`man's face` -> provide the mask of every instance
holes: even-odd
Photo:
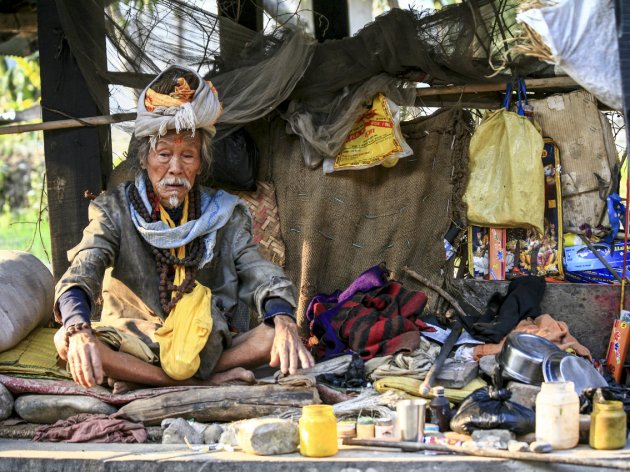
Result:
[[[201,169],[201,140],[200,133],[196,133],[194,138],[187,132],[178,134],[170,130],[166,135],[159,139],[154,149],[150,149],[146,164],[146,170],[154,191],[161,205],[167,208],[176,208],[182,204]]]

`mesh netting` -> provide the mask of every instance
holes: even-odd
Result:
[[[266,115],[280,106],[293,131],[301,136],[304,152],[316,156],[310,165],[319,163],[318,155],[331,156],[338,151],[346,131],[363,100],[375,91],[370,81],[383,76],[379,90],[396,97],[395,89],[404,81],[423,81],[439,84],[477,81],[501,81],[514,74],[525,77],[551,75],[549,67],[533,58],[505,56],[510,40],[518,33],[515,19],[518,0],[471,0],[434,12],[393,9],[365,27],[353,37],[319,44],[300,29],[278,27],[271,32],[257,33],[201,8],[213,2],[168,0],[137,1],[123,0],[107,1],[104,9],[102,0],[56,0],[65,36],[97,103],[102,103],[103,89],[111,93],[109,109],[103,104],[102,113],[128,111],[134,108],[138,90],[167,65],[175,63],[191,66],[212,80],[219,92],[225,110],[218,124],[218,139],[244,124]],[[505,65],[500,74],[490,77],[495,72],[491,64]],[[413,94],[398,94],[400,102],[412,100]]]

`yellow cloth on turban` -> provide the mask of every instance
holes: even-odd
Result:
[[[211,290],[197,282],[191,293],[185,293],[169,314],[163,326],[155,332],[155,337],[160,346],[160,359],[162,368],[168,376],[176,380],[184,380],[192,377],[198,371],[200,364],[199,354],[204,347],[212,329],[213,323],[211,315]],[[177,287],[185,280],[185,266],[176,265],[174,283]],[[176,226],[164,208],[160,207],[161,220],[172,228]],[[182,215],[181,225],[187,222],[188,211],[188,197],[186,197]],[[181,259],[185,257],[185,245],[177,249],[177,257]],[[175,250],[171,248],[171,253],[175,255]]]
[[[182,77],[177,79],[178,85],[174,87],[174,92],[168,94],[162,94],[157,92],[151,88],[147,88],[145,96],[145,106],[148,112],[153,112],[158,106],[169,107],[177,107],[192,100],[195,90],[190,88],[190,87],[186,80]]]

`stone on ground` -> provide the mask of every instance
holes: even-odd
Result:
[[[472,434],[472,440],[476,443],[478,447],[507,450],[509,441],[513,440],[516,436],[511,431],[504,429],[493,429],[489,430],[475,430]]]
[[[297,451],[299,442],[299,434],[297,424],[289,420],[266,418],[268,419],[254,419],[245,421],[240,423],[238,428],[237,435],[238,444],[245,452],[260,455],[272,455],[292,453]]]
[[[191,444],[204,444],[204,435],[198,431],[189,422],[182,418],[177,418],[175,419],[166,419],[162,422],[162,426],[164,429],[162,437],[162,444],[185,444],[186,440]]]
[[[110,415],[117,412],[116,408],[92,397],[77,395],[35,395],[25,395],[18,397],[15,401],[14,407],[17,414],[26,421],[31,423],[52,424],[59,420],[64,420],[72,416],[83,413],[96,414],[103,414]]]
[[[0,421],[6,419],[10,417],[13,411],[14,401],[12,394],[8,391],[4,385],[0,384]]]

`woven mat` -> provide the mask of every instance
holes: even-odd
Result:
[[[0,353],[0,374],[13,375],[23,377],[43,379],[70,379],[71,377],[66,369],[57,365],[57,353],[53,339],[57,329],[47,328],[38,328],[29,334],[28,336],[12,349]]]
[[[285,263],[285,245],[281,235],[281,230],[275,188],[272,182],[257,181],[257,188],[256,192],[236,191],[231,192],[243,199],[248,204],[253,220],[253,236],[254,240],[259,246],[259,250],[263,257],[284,268]]]

